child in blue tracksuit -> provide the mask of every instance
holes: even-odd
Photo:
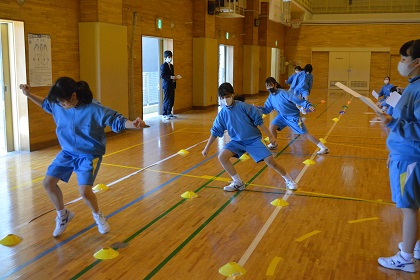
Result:
[[[384,79],[384,85],[381,89],[378,94],[378,99],[377,106],[383,109],[383,111],[386,111],[387,107],[386,99],[389,97],[392,91],[390,90],[395,86],[392,84],[390,84],[390,77],[388,76],[387,75]]]
[[[321,149],[316,153],[319,155],[325,154],[329,152],[329,150],[325,145],[312,135],[308,133],[308,131],[300,116],[300,111],[296,105],[301,107],[308,111],[313,111],[314,109],[310,103],[293,95],[290,91],[283,90],[273,77],[270,77],[265,80],[266,87],[270,94],[265,102],[264,107],[258,106],[262,113],[268,114],[274,110],[276,110],[278,114],[272,122],[269,127],[270,132],[277,138],[277,132],[288,126],[296,133],[299,134],[319,147]],[[274,149],[278,146],[270,143],[268,146],[269,149]]]
[[[312,75],[313,68],[311,64],[306,64],[304,68],[305,74],[306,72],[305,80],[308,86],[308,94],[305,98],[305,100],[309,101],[308,96],[309,96],[312,89],[313,83],[313,73]]]
[[[29,85],[23,84],[19,85],[24,95],[52,115],[57,126],[56,133],[62,150],[48,168],[43,182],[43,186],[47,193],[57,212],[56,227],[53,233],[54,238],[61,235],[75,215],[72,211],[65,208],[61,190],[57,184],[59,180],[67,182],[74,171],[77,175],[78,189],[85,202],[92,211],[100,233],[104,234],[109,231],[110,227],[104,215],[99,209],[98,203],[92,187],[105,151],[106,138],[104,128],[109,125],[115,133],[129,128],[136,129],[146,126],[144,121],[139,118],[131,122],[115,111],[102,105],[94,99],[88,83],[81,81],[77,82],[68,77],[61,77],[53,84],[46,99],[30,93]]]
[[[392,196],[397,208],[401,208],[403,213],[402,241],[398,246],[401,251],[394,256],[390,257],[382,257],[378,259],[379,264],[387,268],[406,271],[407,272],[416,272],[416,268],[414,258],[420,259],[420,241],[416,241],[419,236],[419,229],[420,225],[418,220],[420,204],[420,38],[403,44],[400,50],[401,59],[398,65],[398,70],[401,75],[409,77],[409,85],[405,88],[400,100],[393,109],[392,116],[384,113],[380,115],[381,122],[391,129],[387,139],[387,146],[390,152],[388,162],[389,173]]]
[[[276,162],[272,154],[262,142],[262,137],[261,132],[258,128],[259,125],[269,137],[270,141],[273,145],[277,144],[276,140],[263,123],[262,114],[253,106],[241,101],[234,100],[234,91],[231,83],[224,83],[219,86],[218,93],[222,107],[214,121],[213,126],[210,130],[211,134],[205,147],[202,153],[205,158],[209,149],[213,142],[219,137],[223,137],[226,129],[231,139],[225,146],[218,156],[220,163],[233,180],[229,185],[224,187],[224,191],[241,191],[245,189],[245,185],[237,173],[233,165],[230,161],[230,157],[240,157],[246,152],[257,162],[264,161],[268,166],[272,168],[285,179],[287,188],[293,190],[297,189],[297,185],[281,165]]]
[[[290,85],[292,84],[294,79],[298,73],[302,71],[302,68],[299,66],[295,66],[294,71],[296,72],[292,74],[285,82],[286,84]]]

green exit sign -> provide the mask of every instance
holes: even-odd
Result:
[[[160,29],[158,30],[162,29],[162,19],[158,18],[156,20],[156,25],[157,29]]]

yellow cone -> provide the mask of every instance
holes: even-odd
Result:
[[[280,206],[285,207],[283,206],[288,206],[289,204],[288,202],[282,199],[276,199],[270,203],[274,206]]]
[[[107,247],[100,250],[94,254],[94,257],[98,259],[113,259],[117,257],[118,257],[119,253],[115,250],[111,248]]]
[[[7,246],[13,246],[19,244],[22,240],[22,238],[16,235],[12,234],[8,234],[7,236],[0,240],[0,244]]]
[[[332,119],[334,122],[338,122],[340,120],[338,118],[334,118]]]
[[[239,160],[244,161],[248,160],[250,157],[246,154],[244,153],[239,159]]]
[[[188,192],[184,192],[181,196],[181,197],[186,198],[195,198],[199,196],[194,192],[192,191],[186,191]]]
[[[179,155],[183,155],[183,156],[188,154],[190,152],[186,151],[188,150],[182,149],[178,152]]]
[[[93,190],[100,191],[105,191],[109,189],[105,184],[97,184],[93,189]]]
[[[303,162],[305,165],[314,165],[316,162],[312,160],[308,159]]]
[[[265,137],[264,140],[266,142],[270,142],[269,137]]]
[[[262,114],[262,118],[265,118],[266,116],[266,114]]]
[[[323,138],[320,138],[319,141],[324,144],[328,142]]]
[[[223,266],[219,269],[219,273],[225,276],[230,277],[238,277],[244,275],[245,275],[246,271],[245,269],[235,262],[230,262]]]

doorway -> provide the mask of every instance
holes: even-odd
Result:
[[[233,46],[224,45],[220,44],[219,47],[219,60],[218,81],[219,85],[223,83],[227,82],[233,85],[233,68],[234,62],[233,58],[234,52]]]
[[[371,55],[371,51],[331,51],[329,54],[329,70],[328,89],[338,89],[335,85],[337,81],[354,89],[363,90],[369,90]]]
[[[142,81],[143,103],[143,110],[144,118],[160,115],[162,112],[162,108],[163,92],[161,87],[160,74],[160,65],[164,63],[163,53],[165,50],[169,50],[173,52],[173,39],[146,36],[142,36]]]
[[[17,150],[29,150],[30,146],[27,104],[27,98],[20,93],[19,84],[26,83],[26,67],[25,48],[24,27],[23,22],[6,21],[0,19],[0,154]]]
[[[279,81],[280,75],[280,64],[281,50],[277,48],[271,48],[271,77],[273,77],[278,81]]]

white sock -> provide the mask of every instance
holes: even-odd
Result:
[[[65,216],[66,212],[67,212],[65,207],[64,209],[60,210],[57,211],[58,216],[61,217]]]
[[[406,253],[402,251],[400,251],[400,255],[403,256],[401,257],[407,261],[411,261],[413,258],[413,254]]]
[[[287,172],[285,176],[282,175],[283,178],[287,181],[293,181],[293,180],[289,174]]]
[[[94,217],[98,217],[100,213],[100,211],[99,211],[96,213],[92,212]]]
[[[233,175],[235,176],[231,176],[234,181],[237,182],[242,182],[242,181],[239,175],[237,174]]]
[[[321,142],[320,142],[316,145],[321,149],[326,149],[327,147]]]

